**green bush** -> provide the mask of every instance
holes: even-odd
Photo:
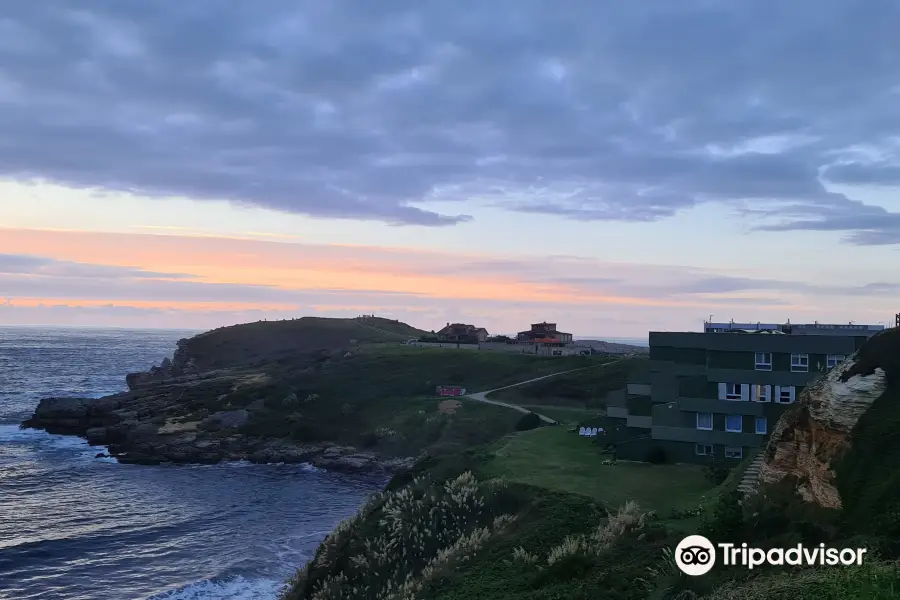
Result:
[[[526,431],[538,428],[543,424],[539,416],[533,412],[529,412],[521,417],[515,426],[516,431]]]
[[[724,458],[718,457],[714,457],[711,461],[704,466],[704,477],[714,485],[719,485],[725,482],[733,467],[731,463],[727,462]]]

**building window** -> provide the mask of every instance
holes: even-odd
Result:
[[[841,363],[845,360],[845,355],[827,355],[827,368],[830,369],[835,367]]]
[[[755,433],[758,434],[763,435],[767,434],[767,421],[766,417],[756,417],[755,422]]]
[[[808,354],[791,354],[791,372],[808,372],[809,365],[808,364]]]
[[[743,457],[742,447],[737,447],[725,446],[725,457],[733,459],[742,459]]]
[[[754,400],[758,402],[771,402],[771,386],[767,385],[755,385],[754,388]]]
[[[713,446],[704,444],[696,444],[695,449],[695,454],[701,456],[713,456],[714,452],[713,451]]]
[[[702,430],[712,430],[713,426],[713,419],[711,413],[697,413],[696,418],[696,428]]]
[[[770,352],[755,352],[755,369],[761,371],[772,371],[772,356]]]
[[[728,400],[742,400],[741,388],[741,384],[726,383],[726,393],[725,398]]]
[[[794,386],[781,386],[779,392],[778,397],[776,400],[778,403],[787,404],[793,403],[795,398],[795,390]]]
[[[742,430],[742,425],[743,417],[740,415],[726,415],[726,419],[725,430],[728,432],[735,432],[740,433]]]

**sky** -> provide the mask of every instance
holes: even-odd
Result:
[[[649,330],[698,330],[704,320],[887,323],[900,308],[900,11],[893,0],[700,0],[623,2],[510,0],[359,1],[277,0],[191,2],[10,0],[0,16],[0,323],[204,329],[262,319],[377,314],[431,330],[455,320],[510,334],[544,319],[580,336],[645,337]]]

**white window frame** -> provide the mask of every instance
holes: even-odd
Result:
[[[725,399],[731,401],[739,401],[743,399],[742,392],[742,384],[725,383],[726,388]]]
[[[772,398],[772,389],[770,385],[758,384],[754,386],[754,393],[753,398],[755,402],[771,402]]]
[[[772,371],[772,352],[755,352],[755,370],[760,371]]]
[[[712,413],[705,413],[698,412],[696,415],[696,429],[701,430],[713,430],[713,418]],[[708,416],[709,418],[709,427],[705,427],[701,426],[700,421],[701,415]]]
[[[743,458],[743,446],[725,446],[724,454],[726,458],[739,459]]]
[[[759,435],[767,435],[767,418],[764,416],[756,416],[755,419],[755,433]],[[762,424],[762,430],[760,430],[760,424]]]
[[[809,372],[809,354],[791,353],[791,372]]]
[[[840,364],[846,359],[846,355],[827,355],[826,366],[829,369],[833,368]]]
[[[695,444],[695,454],[698,456],[714,456],[714,449],[712,445],[708,444]]]
[[[775,399],[775,403],[782,404],[792,404],[796,399],[796,388],[793,386],[781,386],[778,390],[778,395]],[[787,398],[787,401],[784,400],[786,394]]]
[[[743,415],[725,415],[725,431],[735,433],[742,433],[743,419]],[[734,418],[739,418],[739,425],[737,429],[729,428],[729,420]]]

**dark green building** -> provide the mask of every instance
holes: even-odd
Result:
[[[626,388],[608,398],[607,416],[628,428],[627,440],[616,445],[618,457],[631,460],[648,460],[653,452],[671,462],[706,462],[713,456],[738,460],[757,453],[782,413],[809,383],[856,351],[868,338],[885,328],[873,325],[821,325],[705,323],[704,332],[650,332],[650,358],[648,371],[630,380]]]

